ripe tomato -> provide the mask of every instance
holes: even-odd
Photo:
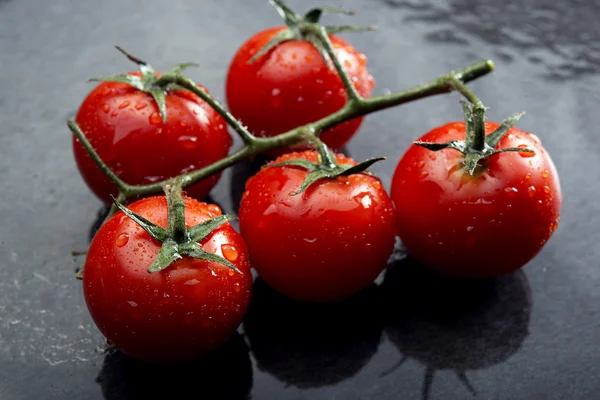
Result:
[[[392,204],[379,179],[371,175],[363,173],[317,181],[301,194],[291,196],[302,184],[308,173],[306,169],[295,166],[274,166],[264,168],[248,181],[242,199],[239,212],[241,233],[247,242],[253,266],[261,277],[274,289],[293,299],[319,302],[341,300],[353,294],[372,283],[384,267],[393,247],[395,239],[395,224]],[[278,158],[275,163],[302,158],[316,163],[318,157],[316,151],[307,151],[300,153],[291,153]],[[338,163],[355,163],[342,155],[336,155]]]
[[[287,27],[276,27],[259,32],[243,44],[234,57],[228,71],[226,86],[227,103],[232,113],[247,125],[254,134],[264,137],[273,136],[320,119],[340,109],[347,102],[347,95],[340,77],[334,69],[330,69],[312,43],[301,40],[292,40],[281,43],[251,63],[247,62],[274,37]],[[366,98],[370,96],[374,81],[366,68],[367,58],[353,48],[341,38],[329,35],[337,54],[359,93]],[[331,149],[339,149],[347,143],[360,126],[363,118],[356,118],[325,131],[320,137]]]
[[[85,300],[92,317],[101,332],[121,351],[135,358],[153,362],[170,362],[191,360],[217,347],[232,335],[242,320],[249,302],[252,280],[245,242],[239,234],[227,223],[218,227],[200,243],[205,252],[221,255],[235,265],[243,274],[236,273],[225,265],[184,256],[162,271],[151,273],[146,272],[159,252],[161,243],[154,239],[135,222],[119,211],[102,226],[92,241],[85,264],[83,282]],[[129,209],[162,227],[167,228],[167,203],[165,197],[150,197],[131,204]],[[187,227],[201,223],[222,213],[217,206],[185,198],[186,210],[185,215]]]
[[[86,98],[81,105],[75,119],[100,157],[121,179],[130,184],[146,184],[169,178],[210,164],[226,156],[232,144],[232,139],[227,130],[225,120],[205,102],[191,92],[174,90],[166,94],[167,121],[163,123],[157,106],[151,95],[124,83],[102,82]],[[75,136],[73,140],[74,153],[78,168],[89,187],[103,202],[110,203],[110,195],[116,196],[117,189],[93,162]],[[220,175],[215,175],[186,188],[187,194],[198,199],[204,198],[218,181]],[[141,75],[136,72],[130,75]]]
[[[399,162],[393,177],[391,194],[397,213],[399,234],[409,253],[427,266],[452,275],[492,277],[509,273],[523,266],[537,254],[558,226],[562,198],[558,174],[550,157],[537,137],[512,127],[499,143],[498,148],[527,147],[536,153],[499,153],[481,161],[483,167],[472,176],[462,170],[463,155],[452,149],[445,149],[435,153],[419,146],[411,146]],[[465,139],[465,122],[455,122],[433,129],[419,140],[429,142],[444,142]],[[498,128],[498,123],[485,123],[486,135]]]

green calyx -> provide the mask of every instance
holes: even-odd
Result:
[[[162,246],[156,258],[148,270],[149,274],[163,270],[177,260],[185,256],[207,261],[223,264],[238,273],[242,273],[234,264],[219,255],[207,252],[198,244],[217,228],[223,224],[236,218],[230,215],[223,215],[215,217],[188,229],[185,223],[185,203],[181,194],[181,185],[179,181],[174,185],[164,186],[168,205],[168,228],[164,229],[132,211],[113,198],[113,201],[117,208],[143,228],[151,237],[161,242]]]
[[[505,152],[512,152],[533,153],[534,151],[526,147],[508,148],[496,148],[500,141],[524,114],[524,112],[517,113],[505,119],[498,128],[488,135],[485,134],[485,108],[479,99],[461,82],[455,79],[451,84],[454,89],[458,91],[469,100],[469,103],[462,102],[464,118],[466,126],[466,140],[456,140],[443,143],[439,143],[418,141],[413,142],[414,144],[428,149],[432,151],[439,151],[445,149],[453,149],[460,152],[464,155],[464,166],[467,173],[472,176],[485,167],[484,162],[488,157]]]
[[[387,159],[384,157],[379,157],[370,159],[355,165],[351,164],[340,164],[336,161],[335,156],[326,146],[323,142],[314,137],[313,142],[318,152],[318,162],[315,163],[305,159],[294,159],[276,163],[267,164],[265,167],[295,166],[303,168],[310,172],[306,177],[301,185],[296,191],[290,194],[293,196],[303,193],[305,191],[316,182],[322,179],[334,179],[341,176],[347,176],[364,172],[374,163]]]
[[[321,17],[324,12],[335,13],[349,15],[354,15],[354,12],[332,7],[322,7],[311,9],[302,16],[296,13],[292,10],[281,0],[270,0],[271,5],[276,9],[284,21],[288,28],[281,31],[275,36],[247,62],[251,63],[266,54],[277,45],[286,41],[295,40],[303,40],[312,43],[330,68],[332,68],[330,60],[324,43],[319,36],[318,32],[323,29],[327,34],[335,34],[343,32],[354,32],[376,30],[375,26],[353,26],[349,25],[321,26],[319,22]]]
[[[156,72],[152,66],[146,62],[130,54],[118,46],[114,46],[131,61],[138,65],[141,76],[135,76],[127,74],[118,74],[92,78],[88,81],[107,82],[118,82],[127,84],[143,92],[150,94],[158,106],[159,112],[163,122],[167,121],[167,113],[165,96],[168,91],[175,90],[186,90],[186,89],[171,82],[178,77],[183,77],[182,72],[189,67],[199,66],[199,64],[190,62],[175,65],[163,73],[161,78],[157,77]]]

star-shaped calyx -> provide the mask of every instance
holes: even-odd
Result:
[[[127,84],[143,92],[150,94],[153,98],[157,105],[163,122],[167,121],[167,113],[165,96],[168,91],[175,90],[186,90],[186,89],[170,82],[173,77],[181,76],[183,71],[188,68],[194,66],[198,66],[198,63],[184,63],[176,65],[167,70],[159,77],[153,67],[148,63],[130,54],[118,46],[114,46],[131,61],[138,65],[141,76],[126,74],[118,74],[100,77],[91,78],[90,81],[109,82],[118,82]]]
[[[354,12],[333,7],[322,7],[311,9],[302,16],[296,13],[292,10],[281,0],[270,0],[271,5],[276,9],[288,27],[276,35],[260,50],[247,62],[250,64],[267,53],[274,47],[283,42],[293,40],[303,40],[312,43],[319,52],[329,67],[333,69],[327,52],[322,41],[316,33],[321,27],[319,21],[323,13],[326,12],[350,15],[354,15]],[[332,25],[322,26],[327,34],[334,34],[344,32],[353,32],[373,30],[377,28],[372,26]]]
[[[481,161],[493,155],[504,152],[514,152],[533,153],[534,151],[526,147],[504,148],[496,148],[500,141],[524,114],[524,112],[517,113],[505,119],[492,133],[485,135],[484,116],[485,109],[481,104],[481,108],[474,111],[474,106],[470,103],[462,102],[463,110],[466,127],[466,140],[456,140],[442,143],[415,141],[414,144],[428,149],[432,151],[437,151],[449,148],[456,150],[464,154],[464,165],[468,174],[474,175],[478,166],[481,166]]]
[[[334,179],[340,176],[347,176],[364,172],[372,165],[379,161],[385,160],[385,157],[379,157],[370,159],[355,165],[353,164],[342,164],[337,162],[333,153],[320,141],[317,141],[318,161],[314,162],[301,158],[288,160],[276,163],[265,164],[265,168],[271,167],[288,166],[295,166],[302,167],[310,172],[306,177],[301,185],[296,191],[290,194],[294,196],[302,193],[306,190],[313,184],[321,179]]]
[[[219,255],[203,250],[199,243],[217,228],[223,224],[236,218],[230,215],[220,215],[187,229],[185,221],[185,203],[181,195],[181,188],[179,184],[164,186],[168,205],[168,229],[162,228],[143,217],[133,212],[118,202],[113,198],[115,205],[126,215],[138,224],[153,238],[161,242],[162,246],[156,258],[147,271],[151,273],[163,270],[173,263],[184,256],[191,257],[197,259],[220,263],[239,273],[242,273],[234,264]]]

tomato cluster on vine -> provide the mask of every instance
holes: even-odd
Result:
[[[114,202],[113,211],[92,240],[82,273],[85,300],[95,323],[108,340],[124,353],[146,361],[175,362],[197,358],[217,347],[236,331],[251,300],[252,268],[275,290],[295,300],[315,302],[342,301],[370,285],[384,269],[398,236],[410,254],[431,269],[464,277],[496,277],[522,268],[539,252],[558,225],[561,200],[559,176],[539,137],[513,127],[520,115],[511,116],[500,124],[484,121],[484,106],[465,85],[468,74],[450,75],[436,81],[437,93],[423,87],[421,97],[456,89],[470,102],[463,106],[465,121],[448,123],[425,134],[399,158],[399,149],[392,149],[387,156],[399,160],[391,184],[391,197],[386,191],[384,182],[366,170],[377,158],[360,163],[334,151],[344,146],[359,128],[364,114],[398,104],[410,95],[381,96],[379,108],[367,106],[374,82],[366,67],[366,57],[333,33],[362,28],[323,27],[317,23],[324,9],[311,10],[304,16],[296,15],[280,1],[274,1],[288,26],[267,29],[249,38],[234,56],[227,73],[226,92],[230,113],[213,100],[205,87],[193,83],[181,73],[192,64],[181,64],[159,75],[144,61],[125,53],[141,70],[103,78],[82,103],[72,126],[75,161],[87,185],[104,203]],[[259,152],[277,157],[248,180],[239,208],[240,233],[235,231],[219,207],[202,201],[218,181],[222,168]],[[228,156],[232,143],[228,123],[244,140],[244,148]],[[330,119],[337,114],[335,126],[315,132],[318,122]],[[165,195],[144,196],[154,192],[156,182],[164,182]]]

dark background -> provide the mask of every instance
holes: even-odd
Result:
[[[528,111],[518,127],[535,132],[552,155],[561,177],[564,199],[560,227],[538,257],[517,274],[476,286],[432,276],[407,260],[396,262],[379,283],[342,306],[312,307],[284,301],[259,282],[243,332],[209,360],[185,369],[152,368],[134,363],[118,353],[105,353],[104,341],[88,316],[74,271],[81,261],[70,256],[71,249],[84,249],[100,205],[77,174],[71,151],[71,137],[65,125],[92,86],[85,79],[132,68],[112,46],[117,43],[162,69],[177,62],[198,61],[201,67],[188,73],[222,100],[226,68],[237,47],[255,31],[280,23],[277,14],[264,0],[151,0],[0,0],[0,399],[128,399],[147,398],[242,399],[423,399],[600,399],[600,310],[599,227],[600,125],[600,38],[598,1],[514,0],[354,0],[330,2],[359,12],[351,21],[332,15],[327,21],[379,25],[380,32],[345,35],[369,57],[369,69],[376,79],[376,94],[412,86],[488,56],[496,61],[497,71],[470,85],[489,108],[488,117],[497,121],[517,111]],[[385,154],[389,160],[373,167],[388,187],[395,164],[410,142],[431,128],[462,117],[456,94],[427,99],[369,116],[348,149],[357,160]],[[249,165],[227,171],[211,196],[229,212],[233,210],[231,195],[240,191]],[[299,12],[318,2],[289,1]],[[248,360],[246,341],[254,348]]]

